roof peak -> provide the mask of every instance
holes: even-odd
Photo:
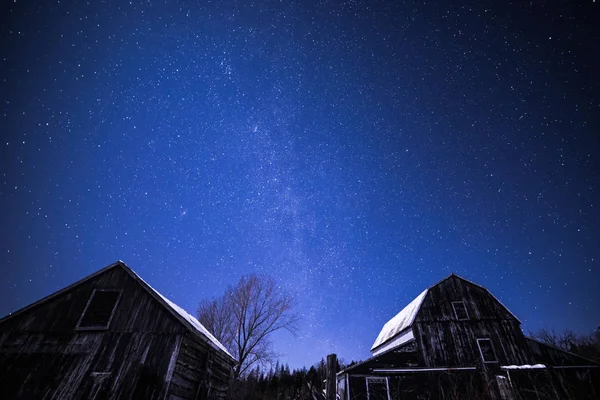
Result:
[[[223,352],[233,360],[238,362],[229,352],[197,319],[182,308],[177,305],[164,296],[145,281],[134,271],[121,260],[117,261],[88,275],[77,281],[47,296],[1,318],[0,323],[14,317],[55,298],[76,287],[114,268],[120,267],[146,291],[151,296],[157,301],[163,305],[167,311],[171,313],[177,320],[189,329],[204,336],[214,348]]]
[[[510,314],[520,323],[520,320],[497,298],[485,287],[451,272],[451,274],[430,286],[410,302],[397,314],[392,318],[386,322],[371,348],[372,351],[387,343],[412,326],[427,293],[450,278],[456,278],[469,284],[479,288],[485,291],[497,301]]]

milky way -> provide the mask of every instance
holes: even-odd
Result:
[[[599,32],[593,19],[598,6],[584,1],[533,6],[528,3],[471,2],[467,5],[350,2],[140,2],[3,2],[0,27],[1,165],[0,315],[5,315],[120,259],[166,296],[193,313],[200,300],[218,295],[245,273],[269,273],[296,299],[302,322],[298,338],[277,334],[275,348],[292,367],[311,364],[333,351],[346,360],[365,358],[382,325],[425,288],[454,272],[489,288],[524,324],[525,331],[545,327],[589,332],[600,323],[599,169]]]

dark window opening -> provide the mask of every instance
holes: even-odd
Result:
[[[468,320],[469,318],[466,307],[464,301],[455,301],[457,302],[452,302],[452,303],[456,318],[459,320]]]
[[[366,377],[367,397],[368,400],[389,400],[388,383],[386,378],[378,378],[371,377],[367,378]]]
[[[487,338],[483,339],[477,339],[477,343],[481,354],[481,356],[484,362],[497,362],[497,358],[493,347],[490,339]]]
[[[107,329],[121,293],[120,291],[110,290],[95,290],[92,294],[90,299],[78,324],[78,328],[93,329]]]

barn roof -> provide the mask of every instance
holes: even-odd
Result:
[[[398,334],[411,326],[429,289],[426,289],[412,301],[400,312],[386,323],[379,334],[372,347],[371,350],[373,350],[394,337]]]
[[[70,285],[19,310],[0,319],[1,323],[39,305],[47,302],[59,296],[69,290],[111,269],[120,267],[125,271],[144,288],[147,292],[167,309],[173,316],[190,330],[202,338],[207,339],[210,346],[223,353],[234,361],[237,362],[222,343],[221,343],[193,316],[177,305],[169,300],[146,282],[122,261],[118,261]]]
[[[499,300],[486,288],[453,273],[441,280],[424,291],[413,300],[401,311],[384,325],[377,338],[371,347],[371,351],[388,342],[402,332],[411,327],[429,290],[452,277],[458,278],[482,289],[489,293],[501,305],[520,323],[519,319]]]

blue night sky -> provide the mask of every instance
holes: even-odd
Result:
[[[302,319],[300,336],[277,335],[274,347],[292,367],[312,364],[333,351],[346,360],[365,358],[382,325],[424,289],[453,272],[489,288],[522,321],[525,332],[543,327],[589,332],[600,324],[600,123],[598,4],[590,2],[546,2],[545,6],[525,2],[469,1],[460,6],[442,2],[397,2],[183,1],[162,2],[4,1],[0,7],[0,269],[0,315],[7,314],[120,259],[166,296],[194,314],[200,300],[218,295],[248,272],[266,273],[276,278],[284,290],[296,296]]]

